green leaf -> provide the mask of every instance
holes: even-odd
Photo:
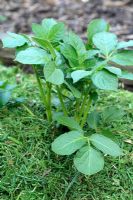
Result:
[[[91,44],[92,40],[92,39],[95,34],[101,32],[108,31],[109,30],[109,26],[108,22],[107,24],[105,20],[101,19],[96,19],[92,20],[88,25],[87,32],[88,39]]]
[[[115,34],[107,32],[101,32],[96,34],[95,34],[93,38],[93,42],[94,44],[101,52],[102,53],[106,56],[108,56],[110,52],[111,53],[115,48],[116,50],[117,42],[117,38]]]
[[[115,157],[118,156],[122,155],[122,151],[118,145],[113,141],[109,138],[99,134],[94,134],[92,135],[91,135],[90,139],[93,145],[104,153]]]
[[[62,54],[56,50],[55,51],[56,56],[55,60],[55,64],[60,67],[64,69],[65,67],[65,62],[64,58]]]
[[[129,80],[133,80],[133,73],[131,73],[127,71],[122,71],[122,74],[118,77],[120,78]]]
[[[36,47],[30,47],[25,50],[18,52],[15,60],[23,64],[44,64],[44,65],[48,63],[51,59],[51,56],[44,50],[40,48]]]
[[[30,45],[26,44],[20,47],[17,47],[15,52],[15,56],[21,51],[25,50],[30,47],[28,46]]]
[[[98,59],[97,59],[95,63],[95,66],[93,66],[93,71],[95,72],[99,71],[103,69],[107,66],[107,61],[106,60]]]
[[[89,146],[84,146],[86,147],[82,147],[77,153],[74,159],[74,164],[78,171],[86,175],[91,175],[96,173],[102,170],[104,166],[104,159],[101,153]]]
[[[124,112],[122,108],[118,108],[115,106],[110,106],[112,107],[108,107],[104,109],[102,113],[102,117],[104,122],[109,123],[113,121],[121,120],[125,113]]]
[[[57,42],[61,40],[62,39],[63,39],[65,31],[64,24],[62,23],[58,23],[56,24],[55,24],[49,32],[48,37],[49,40],[53,42]]]
[[[44,68],[44,74],[46,81],[56,85],[61,85],[64,81],[64,75],[61,69],[57,69],[55,63],[51,61],[51,62],[48,63]]]
[[[107,71],[103,70],[96,72],[92,77],[93,84],[98,88],[100,89],[107,90],[117,90],[118,86],[118,79],[116,75],[112,74]]]
[[[65,43],[69,44],[74,47],[79,54],[84,52],[85,51],[86,52],[85,46],[82,40],[79,36],[72,32],[69,32],[66,38],[65,39]]]
[[[108,138],[109,138],[116,143],[118,143],[118,140],[117,135],[112,132],[111,133],[110,127],[108,127],[106,128],[101,130],[101,134]]]
[[[75,83],[84,78],[92,74],[92,71],[78,70],[77,70],[73,72],[72,71],[71,76],[73,80],[73,83]]]
[[[79,98],[81,98],[81,92],[76,88],[67,82],[65,80],[64,84],[65,83],[74,96],[74,97]]]
[[[64,24],[61,22],[57,23],[54,19],[45,19],[42,21],[42,25],[37,24],[33,24],[32,26],[32,30],[38,38],[43,39],[46,41],[53,42],[51,43],[55,42],[53,43],[60,41],[62,38],[63,40],[65,29]]]
[[[76,51],[73,46],[72,46],[69,44],[64,44],[62,45],[61,46],[61,52],[66,59],[68,59],[69,63],[70,63],[71,67],[74,67],[79,65],[78,56]]]
[[[46,39],[45,37],[46,40],[47,38],[49,34],[49,33],[53,27],[53,26],[57,24],[56,20],[55,20],[51,18],[50,19],[46,19],[42,20],[42,26],[45,32]]]
[[[83,63],[83,62],[86,58],[86,49],[84,44],[80,37],[73,33],[74,32],[69,32],[68,35],[65,40],[65,44],[69,44],[70,45],[75,49],[76,53],[76,54],[78,58],[77,58],[80,64]]]
[[[109,66],[107,67],[105,67],[105,69],[114,74],[118,76],[121,76],[122,73],[120,68]]]
[[[47,40],[34,37],[32,37],[33,41],[38,44],[38,45],[44,49],[48,50],[55,59],[56,56],[55,49],[53,47],[51,43]]]
[[[45,39],[46,35],[44,28],[39,24],[33,23],[32,26],[32,30],[36,37],[42,38]]]
[[[100,120],[100,116],[99,111],[98,113],[95,109],[93,112],[89,113],[87,120],[87,122],[90,128],[91,128],[96,130],[98,126]]]
[[[78,131],[70,131],[70,132],[63,134],[56,138],[52,144],[52,150],[56,153],[60,155],[70,155],[82,147],[86,142],[82,133]]]
[[[57,116],[56,118],[55,116],[55,119],[58,123],[68,127],[71,129],[75,130],[79,130],[82,131],[82,129],[77,121],[74,121],[76,120],[72,117],[61,116]]]
[[[96,55],[100,53],[100,51],[98,50],[89,50],[85,53],[87,54],[86,59],[91,59]]]
[[[119,42],[117,46],[117,49],[120,49],[129,47],[133,47],[133,40],[129,40],[128,42],[124,42],[123,40],[123,42]]]
[[[110,60],[119,65],[124,66],[133,66],[133,50],[125,50],[121,51],[121,52],[114,55]]]
[[[50,42],[55,42],[53,43],[60,41],[62,38],[63,40],[65,30],[64,25],[62,22],[57,23],[54,19],[45,19],[42,21],[42,25],[33,24],[33,28],[32,26],[33,31],[36,35],[37,37],[42,38],[49,41]]]
[[[3,47],[8,48],[14,48],[22,46],[26,43],[27,43],[27,40],[24,36],[17,34],[9,32],[8,31],[8,36],[2,39],[3,45]]]
[[[89,70],[93,68],[94,69],[96,67],[98,60],[95,58],[91,59],[88,59],[84,61],[83,65],[82,65],[84,69],[88,69]]]

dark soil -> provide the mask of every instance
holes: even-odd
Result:
[[[3,32],[9,31],[16,32],[31,33],[31,22],[40,22],[43,18],[50,17],[58,19],[64,22],[77,33],[79,33],[85,39],[86,27],[90,20],[96,18],[105,18],[112,26],[112,31],[119,35],[119,39],[133,39],[133,28],[132,24],[133,20],[133,0],[118,0],[120,1],[114,0],[89,0],[86,2],[79,0],[37,0],[39,1],[33,0],[0,0],[0,14],[6,18],[0,20],[0,30]]]

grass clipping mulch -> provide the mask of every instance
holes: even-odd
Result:
[[[8,79],[10,83],[16,82],[17,86],[13,94],[13,98],[7,106],[0,110],[0,153],[1,157],[0,166],[0,200],[64,200],[112,200],[116,199],[129,200],[133,199],[132,193],[133,185],[133,114],[133,93],[119,90],[118,92],[113,92],[105,94],[102,91],[98,103],[98,108],[103,108],[109,106],[116,105],[120,106],[124,109],[125,113],[124,117],[120,121],[114,122],[111,124],[106,124],[106,129],[112,131],[117,137],[117,139],[124,151],[124,155],[119,160],[114,158],[107,157],[104,170],[92,176],[85,176],[77,172],[73,165],[72,168],[72,157],[56,156],[51,150],[51,143],[58,134],[58,129],[47,122],[44,118],[44,109],[39,99],[39,93],[37,89],[36,82],[33,75],[26,75],[19,71],[16,67],[8,69],[0,66],[0,80]],[[25,97],[25,102],[18,104],[14,103],[15,97]]]

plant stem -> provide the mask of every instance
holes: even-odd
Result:
[[[56,57],[56,54],[54,49],[52,45],[50,44],[52,43],[48,43],[48,45],[47,45],[50,52],[53,58],[54,61]]]
[[[39,76],[38,75],[37,71],[34,65],[33,68],[33,69],[35,73],[36,78],[40,92],[41,98],[43,103],[45,107],[47,106],[46,97],[45,96],[43,87]]]
[[[49,121],[52,121],[52,112],[51,99],[51,91],[52,85],[50,83],[46,82],[47,90],[47,113]]]
[[[49,115],[49,111],[47,109],[47,101],[44,91],[41,81],[40,77],[39,77],[36,69],[34,65],[33,68],[33,69],[36,76],[36,78],[40,92],[40,94],[42,102],[46,109],[46,113],[48,121],[51,121],[51,116]]]
[[[86,122],[87,116],[92,102],[92,99],[90,98],[85,109],[81,123],[81,127],[83,128],[83,127]]]
[[[75,110],[74,118],[77,120],[79,120],[79,115],[78,117],[80,104],[80,99],[76,99]]]
[[[78,120],[79,122],[84,112],[84,110],[86,103],[87,99],[87,95],[85,95],[83,99],[83,100],[80,110],[78,118]]]
[[[57,93],[61,104],[62,108],[63,111],[65,116],[68,116],[67,110],[64,103],[62,94],[60,90],[59,86],[57,86]]]

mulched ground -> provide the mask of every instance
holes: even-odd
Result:
[[[90,20],[96,18],[104,18],[110,22],[112,26],[112,31],[119,35],[120,39],[133,39],[133,25],[132,27],[133,19],[133,0],[102,0],[61,0],[37,0],[39,1],[33,0],[0,0],[0,14],[2,17],[0,15],[0,30],[3,32],[9,31],[16,32],[30,33],[31,29],[30,27],[32,22],[40,22],[44,18],[48,17],[52,17],[60,20],[64,22],[77,33],[79,33],[85,39],[86,27]]]

